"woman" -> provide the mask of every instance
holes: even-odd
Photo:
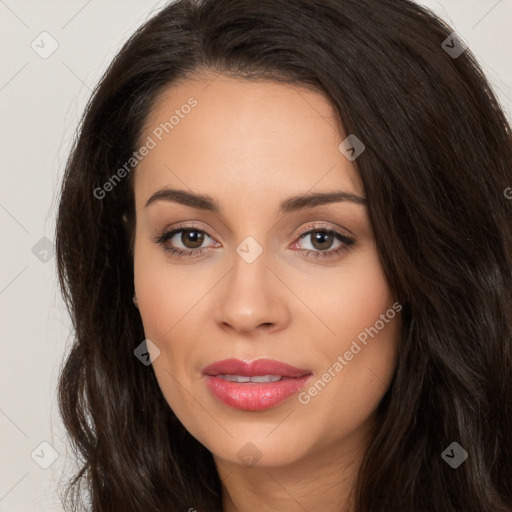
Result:
[[[181,0],[170,4],[136,31],[112,63],[90,101],[66,169],[59,208],[56,240],[60,282],[77,335],[60,377],[59,398],[63,419],[83,465],[67,490],[71,511],[80,504],[79,489],[86,490],[93,511],[380,511],[512,511],[512,333],[512,205],[506,193],[512,185],[512,138],[503,111],[470,51],[444,22],[409,0]]]

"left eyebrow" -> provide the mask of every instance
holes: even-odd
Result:
[[[299,195],[290,197],[281,203],[280,210],[281,213],[287,213],[326,204],[337,202],[343,202],[348,201],[356,204],[365,205],[367,204],[367,199],[348,192],[340,191],[339,192],[321,193],[312,193],[304,195]]]
[[[357,204],[366,205],[368,200],[349,192],[339,191],[338,192],[318,193],[314,193],[292,196],[283,201],[280,205],[280,213],[287,213],[336,202],[343,202],[347,201]],[[221,210],[218,203],[211,196],[193,193],[183,190],[171,188],[164,188],[154,193],[146,202],[145,207],[159,200],[176,202],[188,206],[217,213]]]

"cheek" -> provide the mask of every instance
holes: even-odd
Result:
[[[180,318],[185,317],[187,310],[186,305],[191,303],[194,290],[189,286],[183,286],[182,282],[176,274],[165,270],[159,271],[159,266],[154,266],[138,273],[135,282],[139,305],[139,310],[147,336],[151,339],[151,335],[156,339],[163,340]]]
[[[401,321],[399,312],[393,310],[393,300],[376,251],[372,248],[358,253],[357,257],[346,261],[345,265],[325,283],[322,294],[317,293],[316,305],[319,315],[331,331],[331,335],[323,336],[317,347],[321,347],[324,355],[322,371],[334,373],[335,377],[325,374],[325,382],[330,381],[324,388],[321,382],[317,387],[321,396],[311,407],[316,410],[315,414],[322,414],[322,404],[339,403],[339,396],[345,397],[335,413],[331,412],[331,420],[337,422],[352,422],[354,426],[368,416],[376,406],[386,390],[394,373]],[[311,390],[316,397],[317,391]]]
[[[364,329],[374,325],[381,315],[392,306],[393,301],[376,251],[369,246],[368,249],[360,252],[349,258],[334,272],[330,273],[328,277],[320,281],[309,278],[304,279],[304,296],[308,297],[311,306],[331,332],[327,339],[332,339],[332,345],[338,349],[347,341],[354,339]],[[325,329],[326,335],[330,333]]]
[[[166,259],[165,255],[159,255],[157,251],[142,246],[135,251],[134,268],[134,278],[140,313],[146,338],[152,340],[160,349],[159,357],[153,362],[153,370],[167,402],[181,420],[185,421],[190,410],[199,415],[200,411],[195,409],[198,405],[186,395],[184,397],[177,382],[188,378],[184,374],[193,364],[198,351],[191,341],[194,337],[187,320],[192,308],[212,285],[204,284],[202,278],[194,279],[191,285],[190,267],[171,265]]]
[[[147,337],[159,339],[164,332],[172,327],[171,318],[164,314],[164,310],[175,311],[174,304],[176,300],[169,274],[162,264],[162,260],[155,251],[148,250],[144,244],[136,245],[134,256],[134,283],[139,305],[139,311],[141,315]]]
[[[367,258],[361,259],[358,263],[360,269],[346,276],[344,283],[343,293],[339,295],[338,310],[342,317],[347,320],[346,333],[355,336],[364,329],[373,325],[378,318],[392,305],[392,298],[385,277],[375,254],[368,254]]]
[[[346,368],[347,385],[354,388],[359,386],[362,393],[377,394],[390,382],[394,369],[400,329],[400,315],[393,307],[393,300],[376,251],[373,250],[357,261],[358,268],[345,279],[345,292],[339,296],[338,309],[338,328],[340,343],[337,348],[337,355],[349,353],[347,359],[351,358]]]
[[[134,265],[134,282],[138,300],[140,313],[147,337],[162,340],[171,335],[171,331],[178,322],[186,316],[192,306],[200,300],[211,286],[204,277],[192,275],[189,265],[180,266],[170,263],[162,249],[157,250],[142,244],[135,250]]]

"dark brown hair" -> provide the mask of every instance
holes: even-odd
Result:
[[[403,306],[399,355],[394,379],[379,406],[378,427],[363,460],[357,480],[355,512],[402,511],[512,512],[512,203],[503,191],[512,186],[512,133],[500,106],[470,49],[456,57],[441,46],[453,30],[426,9],[406,0],[177,0],[146,21],[126,43],[107,70],[87,105],[63,180],[56,230],[58,275],[76,335],[60,376],[58,404],[81,468],[67,487],[64,499],[72,511],[86,503],[80,496],[85,487],[91,512],[184,511],[221,512],[221,483],[210,452],[186,431],[164,399],[151,366],[145,367],[133,354],[145,336],[140,316],[133,306],[133,264],[130,244],[135,220],[132,172],[100,199],[97,193],[139,146],[142,127],[159,93],[195,72],[205,70],[250,79],[282,80],[322,92],[329,99],[346,134],[355,134],[367,147],[356,163],[365,191],[378,251],[391,290]],[[453,442],[459,443],[470,456],[455,470],[440,455]],[[130,221],[126,233],[122,215]]]

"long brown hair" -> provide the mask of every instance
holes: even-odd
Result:
[[[512,134],[501,107],[469,48],[457,56],[449,48],[460,48],[452,29],[426,9],[406,0],[176,0],[147,21],[126,43],[100,81],[87,106],[63,179],[56,231],[58,277],[73,322],[75,338],[60,375],[58,403],[80,467],[62,498],[70,511],[88,503],[93,512],[222,511],[221,484],[211,453],[187,432],[164,399],[153,371],[134,356],[134,350],[145,337],[140,315],[132,305],[133,269],[131,246],[135,221],[132,172],[105,191],[105,185],[141,144],[141,130],[158,93],[200,69],[241,77],[282,80],[322,92],[330,101],[346,133],[355,133],[367,147],[356,163],[365,191],[379,255],[391,290],[403,306],[398,364],[391,384],[379,406],[379,426],[363,460],[357,480],[355,512],[443,511],[512,512],[512,203],[505,191],[512,186]],[[441,454],[455,441],[469,454],[464,463],[454,470]]]

